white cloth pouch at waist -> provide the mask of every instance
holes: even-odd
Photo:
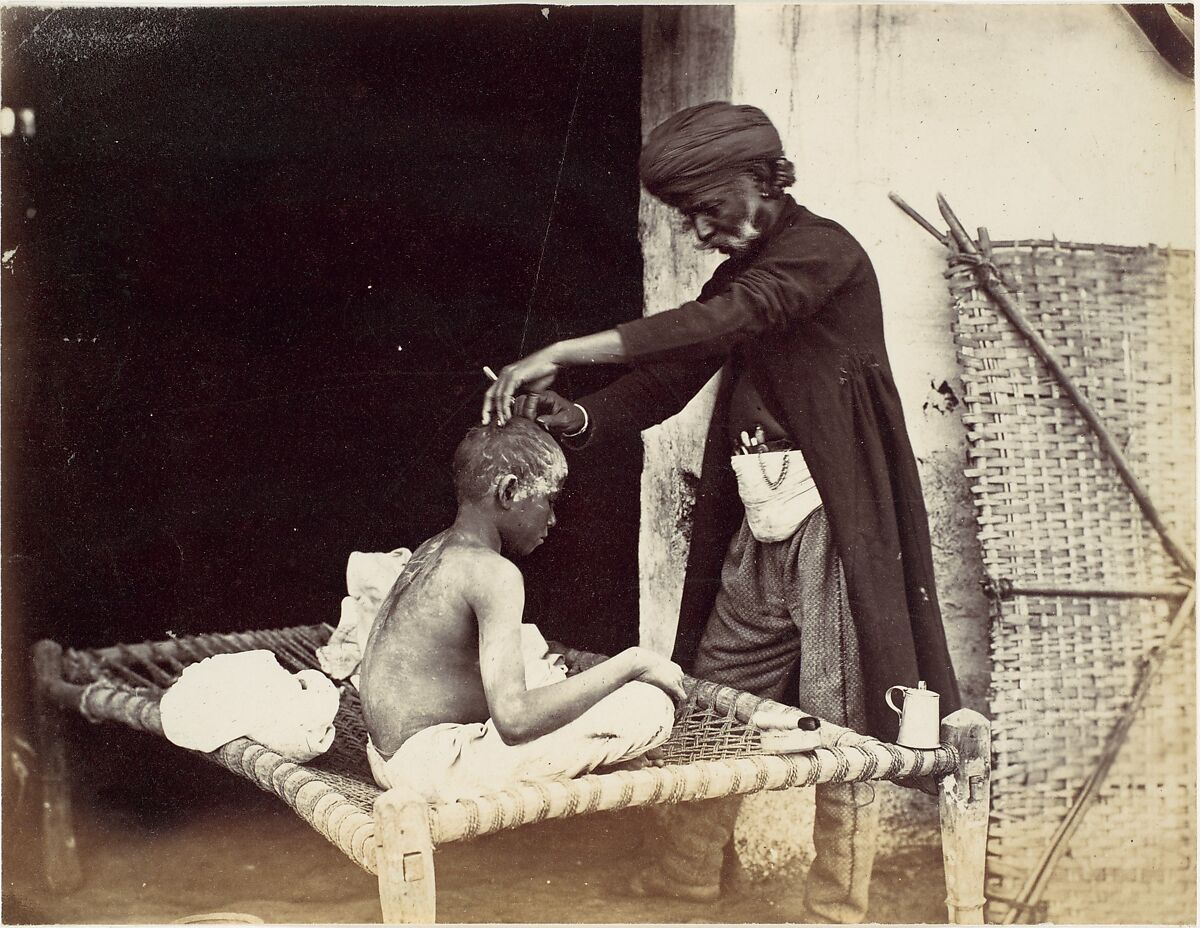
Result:
[[[731,461],[751,533],[759,542],[777,542],[791,537],[810,514],[822,503],[801,451],[793,450],[733,455]]]

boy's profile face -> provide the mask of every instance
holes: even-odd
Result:
[[[556,522],[554,506],[561,490],[561,482],[551,488],[538,487],[510,501],[505,518],[498,524],[505,547],[521,556],[527,555],[541,545]]]

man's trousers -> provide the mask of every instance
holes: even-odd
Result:
[[[843,574],[823,509],[817,508],[790,539],[769,543],[756,542],[745,521],[732,541],[722,569],[721,585],[699,647],[694,675],[799,707],[831,722],[861,731],[865,725],[862,676],[857,634],[851,618]],[[811,920],[838,923],[861,922],[866,913],[878,822],[878,808],[871,783],[817,785],[814,841],[816,854],[806,887],[806,906]],[[662,817],[666,832],[653,854],[664,885],[718,886],[725,850],[731,841],[741,796],[670,807]]]

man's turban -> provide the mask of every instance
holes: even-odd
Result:
[[[731,176],[750,164],[781,157],[783,153],[780,137],[767,116],[757,107],[719,102],[709,102],[682,110],[663,122],[651,132],[640,154],[639,169],[642,182],[648,192],[661,199],[691,194]]]

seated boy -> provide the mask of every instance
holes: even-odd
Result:
[[[628,761],[661,744],[670,734],[674,712],[672,697],[684,697],[680,667],[646,649],[631,648],[582,673],[530,690],[522,650],[523,578],[509,556],[528,554],[540,545],[555,522],[553,505],[567,474],[566,460],[554,439],[532,421],[517,417],[504,426],[476,426],[469,431],[455,453],[453,469],[459,509],[454,524],[417,548],[382,604],[363,651],[360,694],[369,737],[367,750],[374,778],[384,789],[404,783],[431,802],[448,802],[532,780],[575,776],[600,766]]]

